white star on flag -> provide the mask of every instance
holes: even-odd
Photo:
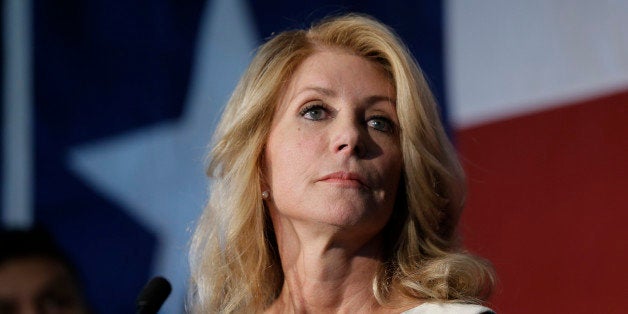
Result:
[[[163,307],[165,313],[182,313],[188,273],[187,260],[187,247],[193,223],[199,216],[206,198],[207,181],[204,175],[203,162],[206,147],[222,109],[245,67],[249,62],[257,41],[248,7],[240,1],[216,0],[210,2],[205,8],[199,29],[196,52],[184,113],[180,120],[165,122],[111,138],[77,147],[68,153],[70,168],[99,192],[116,202],[141,224],[156,234],[158,239],[152,273],[163,275],[173,283],[173,294]]]

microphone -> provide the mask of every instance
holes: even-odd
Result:
[[[163,277],[158,276],[153,278],[144,286],[136,300],[136,314],[156,314],[172,290],[170,283]]]

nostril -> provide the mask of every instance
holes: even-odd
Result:
[[[359,145],[342,144],[337,147],[337,152],[343,152],[348,153],[353,155],[362,156],[363,152],[364,152],[364,148]]]

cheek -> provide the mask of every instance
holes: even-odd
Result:
[[[390,173],[394,175],[398,178],[400,177],[401,172],[403,164],[402,159],[402,155],[399,149],[397,148],[395,152],[391,155],[389,161],[388,160],[389,164]]]
[[[400,180],[403,165],[402,156],[399,146],[396,144],[388,146],[389,148],[384,156],[381,161],[380,166],[380,172],[384,175],[385,189],[395,195],[398,188],[398,184]]]
[[[300,185],[305,183],[317,173],[313,172],[318,169],[317,163],[322,156],[323,143],[323,139],[320,135],[310,134],[300,129],[289,130],[276,130],[271,140],[269,140],[268,150],[266,155],[267,165],[267,169],[270,169],[270,180],[275,189],[298,189]]]

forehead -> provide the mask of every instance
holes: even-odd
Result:
[[[359,78],[355,75],[359,75],[362,80],[356,80],[355,83],[362,82],[367,78],[377,80],[378,85],[391,85],[391,81],[383,66],[373,61],[355,54],[345,49],[339,48],[319,48],[315,49],[313,53],[308,56],[298,65],[288,81],[289,85],[297,85],[304,82],[317,84],[333,83],[342,79],[351,78]],[[363,76],[368,74],[368,78]]]
[[[393,99],[395,95],[395,91],[389,75],[382,65],[341,48],[323,48],[317,47],[314,52],[301,61],[286,81],[279,92],[280,103],[284,102],[285,98],[306,88],[313,87],[319,90],[353,90],[362,91],[367,90],[371,93],[378,94]]]

